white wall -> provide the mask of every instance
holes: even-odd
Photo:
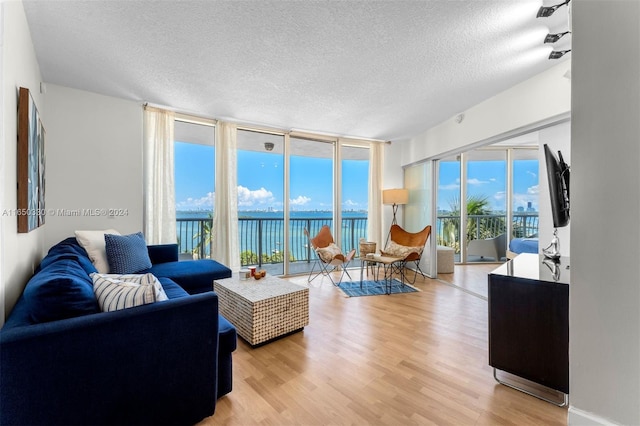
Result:
[[[5,316],[5,299],[4,295],[3,262],[4,257],[3,242],[3,227],[0,222],[0,327],[3,324]],[[4,1],[0,5],[0,87],[2,87],[2,93],[4,93],[3,64],[4,27],[3,17],[4,15]],[[5,137],[4,130],[5,128],[4,123],[0,128],[0,153],[5,154]],[[0,184],[0,211],[1,213],[4,209],[5,185]],[[5,155],[1,155],[0,156],[0,175],[4,178],[5,174],[4,163]],[[4,117],[4,98],[0,104],[0,117]]]
[[[570,62],[566,61],[477,105],[464,112],[464,120],[459,124],[452,118],[411,139],[407,144],[402,144],[401,165],[405,165],[427,158],[432,158],[451,151],[459,151],[463,148],[491,139],[498,135],[506,134],[539,123],[547,122],[555,117],[566,115],[570,110],[571,82],[564,75],[570,67]]]
[[[403,143],[392,144],[389,150],[392,158],[400,158],[400,167],[428,158],[441,158],[451,153],[469,149],[503,137],[515,136],[536,126],[549,124],[569,116],[571,104],[571,80],[564,76],[571,67],[570,61],[565,61],[542,73],[499,94],[475,106],[464,112],[464,120],[459,124],[452,118]],[[551,241],[553,234],[550,203],[543,155],[540,164],[539,195],[540,227],[539,225],[540,246],[546,246]],[[562,150],[566,161],[570,164],[570,149],[568,124],[560,124],[539,131],[540,143],[549,143],[552,148]],[[561,253],[567,257],[570,253],[570,226],[559,229],[558,233],[562,244]],[[389,176],[394,177],[401,169],[390,169],[385,177],[385,183]]]
[[[571,195],[572,206],[570,316],[570,395],[569,424],[589,424],[592,420],[632,425],[640,425],[640,123],[640,1],[580,0],[573,2],[572,92]]]
[[[383,189],[404,188],[404,179],[401,167],[401,156],[402,152],[400,148],[403,144],[399,143],[393,143],[384,145],[383,156]],[[377,248],[379,250],[384,248],[383,245],[387,238],[393,217],[392,206],[383,206],[382,221],[382,228],[381,233],[383,240]],[[396,218],[398,223],[401,227],[404,223],[404,207],[399,205]]]
[[[142,106],[138,103],[55,85],[47,84],[47,130],[46,159],[47,175],[46,204],[48,212],[45,246],[50,247],[66,237],[73,236],[76,229],[101,229],[114,228],[123,233],[142,232],[143,218],[142,125]],[[103,209],[122,209],[126,211],[125,215],[112,217],[103,213]],[[97,215],[90,215],[85,209],[97,210]]]
[[[18,91],[21,86],[29,89],[39,110],[45,129],[48,130],[48,120],[44,106],[44,98],[39,92],[41,77],[26,18],[21,1],[2,2],[3,41],[2,50],[2,97],[3,107],[2,124],[4,131],[4,143],[2,147],[4,162],[2,173],[3,200],[1,221],[2,249],[0,286],[4,299],[4,314],[0,316],[0,324],[4,322],[5,315],[9,313],[23,289],[28,279],[43,256],[44,248],[44,235],[47,224],[28,233],[17,234],[17,218],[13,213],[17,207],[17,195],[16,186],[17,172],[16,168],[17,156],[17,109]]]

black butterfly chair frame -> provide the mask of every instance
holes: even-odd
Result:
[[[334,242],[329,226],[323,225],[318,233],[315,237],[311,238],[308,230],[304,227],[304,232],[309,241],[310,246],[316,257],[314,264],[309,274],[308,281],[309,283],[315,279],[318,275],[327,276],[336,287],[342,282],[345,274],[352,279],[347,269],[357,250],[353,249],[345,256],[340,249],[340,253],[334,255],[328,262],[323,259],[318,252],[318,249],[326,248]],[[339,268],[341,268],[341,273],[338,281],[334,280],[332,273]],[[317,265],[318,271],[314,273]]]

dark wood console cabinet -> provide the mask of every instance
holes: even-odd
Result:
[[[537,254],[521,254],[489,273],[488,282],[489,344],[489,364],[495,369],[507,372],[545,386],[565,394],[569,394],[569,363],[568,354],[569,332],[568,318],[569,310],[569,258],[563,256],[556,263]]]

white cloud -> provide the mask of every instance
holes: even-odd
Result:
[[[533,209],[538,211],[538,198],[537,193],[532,193],[528,191],[526,194],[518,193],[514,194],[513,199],[514,205],[516,208],[521,207],[526,210],[528,207],[528,203],[530,202]]]
[[[240,184],[237,189],[238,193],[238,207],[251,207],[257,205],[270,204],[274,202],[273,193],[263,187],[254,191],[242,186]]]
[[[535,178],[537,177],[537,174],[531,171],[527,171],[525,172]]]
[[[208,192],[205,196],[198,198],[194,198],[190,197],[183,201],[176,203],[176,210],[191,210],[212,209],[214,204],[215,196],[215,192]]]
[[[349,199],[344,201],[343,205],[347,207],[355,207],[359,206],[359,203],[353,201]]]
[[[478,179],[474,178],[471,178],[467,180],[467,183],[470,185],[480,185],[489,183],[489,181],[482,181]]]
[[[535,185],[528,188],[527,189],[527,194],[534,195],[538,195],[539,193],[539,186],[537,185]]]
[[[455,190],[460,188],[460,187],[459,183],[453,183],[449,184],[441,185],[439,187],[440,190]]]
[[[311,198],[301,195],[294,199],[290,199],[290,204],[294,206],[300,206],[308,204],[311,200]]]

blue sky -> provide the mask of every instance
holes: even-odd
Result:
[[[494,211],[506,211],[506,166],[504,161],[469,161],[467,171],[467,196],[487,197],[490,208]],[[516,160],[513,167],[514,179],[514,209],[521,207],[526,211],[529,201],[533,210],[538,211],[538,160]],[[438,210],[451,210],[451,203],[459,198],[460,184],[460,166],[458,162],[448,161],[440,161],[440,180],[438,192]]]
[[[238,156],[238,190],[239,210],[283,210],[283,155],[250,151],[239,151]],[[178,210],[211,210],[213,206],[214,189],[213,185],[214,163],[214,147],[187,143],[176,143],[176,204]],[[318,210],[331,210],[333,195],[331,190],[332,160],[306,157],[291,157],[290,209],[299,211]],[[506,211],[506,200],[505,163],[501,161],[470,161],[468,165],[467,194],[487,197],[491,209],[495,211]],[[367,210],[368,161],[345,161],[343,168],[343,210]],[[514,208],[522,207],[526,211],[529,201],[534,210],[538,211],[538,160],[516,160],[514,164]],[[460,197],[459,162],[441,161],[440,166],[440,183],[438,193],[438,210],[450,210],[450,203]]]
[[[239,210],[282,210],[284,198],[283,178],[284,170],[283,155],[250,151],[238,151],[238,196]],[[210,146],[176,142],[175,147],[175,167],[176,205],[178,210],[212,210],[214,195],[213,179],[214,171],[214,148]],[[290,210],[331,210],[333,206],[333,195],[330,182],[332,178],[332,160],[306,157],[292,157],[291,165],[290,202]],[[367,210],[368,161],[343,161],[343,187],[342,210]]]

